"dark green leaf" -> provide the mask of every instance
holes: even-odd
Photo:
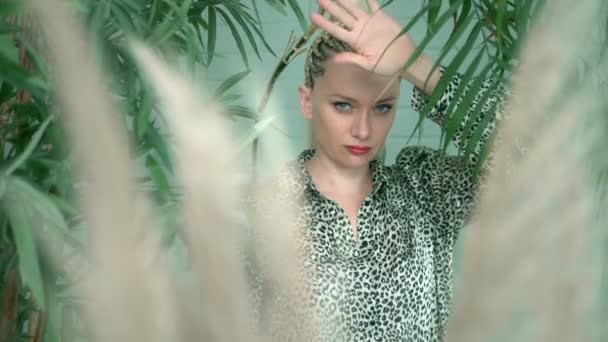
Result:
[[[216,38],[216,29],[217,25],[216,16],[216,12],[214,8],[210,6],[208,9],[208,20],[207,43],[207,65],[210,65],[215,52]]]
[[[2,70],[2,77],[16,87],[25,90],[35,97],[42,98],[46,93],[47,86],[46,82],[36,75],[34,75],[24,69],[18,64],[6,56],[0,50],[0,70]]]
[[[248,25],[243,18],[238,12],[229,9],[229,10],[235,19],[239,24],[247,36],[248,39],[256,55],[261,59],[257,45],[253,36],[250,29],[249,29]]]
[[[79,250],[83,250],[82,244],[72,236],[67,224],[59,208],[56,204],[55,197],[43,192],[28,182],[18,177],[10,177],[14,192],[12,194],[13,198],[19,203],[30,203],[27,207],[27,212],[31,222],[31,226],[41,229],[33,232],[37,234],[44,233],[54,234],[70,246]],[[43,231],[46,227],[50,228],[47,233]]]
[[[0,22],[0,34],[14,33],[19,32],[21,31],[21,27],[17,25],[12,24],[5,22]]]
[[[468,55],[473,45],[477,40],[481,31],[481,26],[478,22],[473,28],[467,40],[454,59],[450,64],[444,73],[443,78],[450,79],[457,73],[460,66]],[[459,98],[465,89],[465,86],[472,77],[478,65],[478,60],[473,62],[462,77],[462,84],[456,92],[455,98]],[[460,122],[455,120],[450,124],[446,125],[448,138],[445,140],[444,151],[447,147],[447,144],[458,129]],[[459,101],[452,101],[446,110],[447,113],[451,113]],[[469,109],[462,106],[459,107],[465,111]],[[478,52],[478,58],[481,59],[481,52]]]
[[[257,0],[252,0],[253,7],[256,18],[256,22],[259,24],[261,32],[262,31],[263,31],[262,21],[260,15],[257,4]]]
[[[505,34],[504,33],[505,27],[503,27],[504,22],[505,18],[505,13],[507,9],[507,0],[498,0],[496,14],[496,34],[498,49],[498,55],[502,57],[503,43],[504,45],[503,39]]]
[[[468,124],[475,122],[476,117],[473,115],[471,105],[479,92],[484,81],[484,77],[491,66],[491,64],[487,64],[481,72],[481,76],[476,77],[473,82],[469,83],[470,78],[465,78],[456,93],[455,97],[461,99],[458,104],[458,110],[451,116],[446,124],[443,128],[443,132],[445,135],[443,150],[447,149],[448,144],[452,142],[453,138],[463,125],[463,118],[468,115]],[[464,74],[472,76],[479,65],[480,60],[483,55],[483,50],[480,50],[475,58]],[[454,101],[446,111],[450,112],[454,110]],[[467,143],[461,140],[459,147],[460,149]],[[466,135],[462,135],[460,139],[466,139]],[[464,92],[465,94],[464,99],[462,96]],[[465,128],[463,128],[464,133]]]
[[[454,31],[445,44],[442,48],[441,53],[435,62],[435,65],[431,72],[434,71],[437,66],[441,64],[442,61],[452,49],[456,43],[462,35],[466,30],[470,21],[473,17],[472,15],[467,17],[460,27]]]
[[[149,95],[145,92],[143,92],[141,102],[137,113],[135,125],[136,129],[136,136],[140,139],[144,136],[147,131],[150,124],[149,120],[150,114],[153,108],[153,104],[151,99]]]
[[[472,16],[471,10],[472,6],[472,0],[463,0],[462,5],[462,9],[455,24],[454,31],[458,30],[461,26],[465,25],[466,26],[465,22],[470,15]],[[453,0],[451,0],[451,5],[456,2]]]
[[[170,187],[166,177],[162,169],[153,156],[149,155],[146,158],[146,167],[156,188],[157,199],[159,203],[163,203],[169,196],[170,191]]]
[[[220,85],[215,91],[213,96],[217,98],[223,95],[231,88],[239,82],[248,75],[250,74],[251,70],[247,70],[233,75],[224,81]]]
[[[180,22],[174,17],[173,13],[167,13],[161,24],[156,27],[150,34],[147,39],[148,43],[152,45],[156,45],[160,44],[174,34],[179,27]]]
[[[228,115],[241,117],[258,121],[259,117],[259,116],[256,112],[249,108],[244,106],[236,105],[230,105],[225,108],[225,110]]]
[[[7,183],[7,191],[1,203],[5,213],[9,220],[13,235],[18,257],[20,274],[22,280],[30,289],[37,304],[44,309],[46,303],[43,282],[40,269],[38,252],[32,230],[31,218],[27,211],[28,204],[21,199],[10,178],[5,180]],[[9,177],[11,176],[0,175],[0,177]]]
[[[493,80],[492,86],[485,90],[473,112],[471,114],[471,120],[464,131],[467,136],[471,135],[471,138],[466,143],[466,147],[464,155],[468,158],[475,148],[479,145],[481,137],[488,124],[492,120],[494,116],[491,109],[483,114],[485,115],[482,121],[477,126],[472,134],[469,133],[472,127],[472,125],[479,116],[484,108],[483,104],[485,104],[490,97],[496,96],[495,92],[500,84],[500,80]]]
[[[131,19],[130,15],[127,10],[122,7],[119,2],[112,2],[112,13],[116,19],[119,26],[125,33],[130,34],[136,31],[136,29],[132,19]]]
[[[224,21],[228,26],[234,38],[242,58],[245,65],[248,69],[249,67],[248,59],[240,34],[230,18],[221,8],[217,8],[217,12],[221,15]]]
[[[297,18],[303,33],[306,33],[308,29],[308,22],[301,10],[299,5],[296,0],[288,0],[288,2],[292,10],[296,16]]]
[[[435,20],[436,20],[441,8],[442,2],[442,0],[428,0],[429,2],[427,13],[427,30],[432,31],[435,27]],[[431,34],[430,31],[429,34]]]
[[[20,14],[24,9],[23,2],[19,0],[3,0],[0,4],[0,17],[5,18],[16,15]]]
[[[151,26],[156,20],[156,16],[158,12],[159,0],[153,0],[148,18],[148,25]]]
[[[39,143],[47,127],[51,122],[53,118],[52,116],[49,116],[40,126],[37,130],[33,135],[25,149],[14,161],[12,161],[4,171],[8,175],[12,174],[16,170],[28,159],[35,149]]]
[[[172,172],[173,171],[171,159],[168,149],[167,150],[166,138],[159,134],[159,129],[150,124],[149,128],[146,132],[146,139],[150,146],[157,152],[161,159],[164,164],[163,166],[168,170]]]
[[[275,0],[266,0],[266,4],[267,3],[275,9],[276,11],[285,16],[287,13],[285,10],[285,3],[281,1]],[[254,0],[254,4],[256,1],[258,0]]]

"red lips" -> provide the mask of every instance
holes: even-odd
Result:
[[[370,152],[372,147],[362,146],[348,145],[350,146],[346,146],[347,150],[351,153],[355,155],[364,155]]]

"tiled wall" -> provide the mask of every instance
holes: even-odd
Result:
[[[301,116],[298,105],[297,88],[304,78],[303,66],[305,56],[301,55],[285,70],[276,84],[268,107],[265,114],[276,116],[276,128],[272,127],[266,130],[262,137],[260,160],[264,166],[277,154],[269,152],[268,148],[280,146],[286,149],[287,153],[279,158],[278,162],[296,157],[298,152],[307,146],[307,123]],[[242,61],[236,45],[230,37],[227,26],[222,25],[219,35],[223,38],[217,42],[217,54],[206,76],[206,83],[212,88],[230,75],[247,69]],[[273,9],[263,1],[257,1],[262,20],[263,30],[269,44],[278,56],[282,54],[291,32],[301,33],[297,20],[290,11],[285,17]],[[398,106],[396,120],[387,140],[387,163],[392,163],[396,154],[406,143],[418,119],[418,114],[413,111],[409,103],[412,89],[409,83],[403,81],[401,98]],[[258,103],[262,92],[279,58],[273,56],[261,47],[261,61],[254,55],[252,49],[248,48],[252,72],[245,81],[240,84],[238,90],[246,94],[244,101],[251,104]],[[422,9],[424,0],[396,0],[385,9],[404,26],[416,13]],[[425,121],[421,135],[414,138],[409,144],[421,144],[433,147],[439,147],[440,127],[429,121]],[[430,44],[424,52],[434,57],[438,56],[441,48],[450,33],[450,27],[446,27]],[[422,19],[409,33],[415,41],[420,42],[423,38],[427,27]],[[238,119],[234,126],[238,135],[252,127],[249,119]],[[306,16],[317,7],[315,0],[298,0]],[[251,160],[245,155],[244,161]],[[453,52],[447,58],[453,57]]]

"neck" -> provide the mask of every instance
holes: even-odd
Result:
[[[339,167],[317,152],[307,163],[307,168],[317,189],[323,193],[355,194],[366,193],[370,191],[372,186],[371,174],[369,164],[357,169]]]

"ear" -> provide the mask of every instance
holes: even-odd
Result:
[[[302,113],[304,117],[308,120],[312,120],[312,89],[309,88],[301,84],[298,88],[300,107]]]

